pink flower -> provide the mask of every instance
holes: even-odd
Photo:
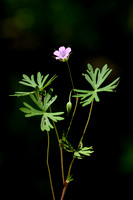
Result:
[[[69,59],[70,51],[71,53],[71,48],[70,47],[66,48],[63,46],[62,45],[59,49],[59,50],[54,51],[54,53],[53,53],[56,57],[55,58],[56,60],[60,59],[59,60],[64,62],[68,60]]]

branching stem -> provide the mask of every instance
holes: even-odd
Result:
[[[71,171],[75,158],[73,156],[73,158],[70,164],[68,172],[66,181],[63,188],[61,199],[62,200],[64,199],[64,196],[69,182],[69,178]],[[92,111],[94,100],[93,98],[93,101],[92,101],[90,109],[89,114],[85,127],[81,138],[79,144],[79,146],[82,141],[86,132],[88,124],[89,124],[90,119]]]
[[[72,166],[74,162],[75,159],[74,156],[70,164],[68,172],[66,181],[64,183],[63,191],[62,192],[61,199],[59,200],[63,200],[65,195],[66,190],[69,182],[69,178],[71,171]]]

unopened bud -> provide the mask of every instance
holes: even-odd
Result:
[[[70,101],[66,104],[66,108],[68,115],[71,110],[72,108],[72,103]]]

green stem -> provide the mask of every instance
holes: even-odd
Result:
[[[68,61],[67,64],[69,72],[71,82],[73,90],[75,88],[74,85],[71,72]]]
[[[76,104],[75,104],[75,108],[74,108],[73,114],[72,114],[72,117],[66,134],[66,137],[68,134],[71,127],[73,121],[74,115],[75,115],[76,109],[77,109],[78,99],[76,98]],[[72,87],[75,94],[75,91],[74,91],[75,87],[74,87],[74,83],[73,83],[72,74],[71,74],[71,69],[70,69],[69,63],[67,62],[67,66],[69,71],[70,79],[71,80]],[[69,95],[69,101],[70,101],[70,95]],[[70,93],[71,94],[71,93]]]
[[[74,163],[75,158],[73,156],[73,158],[70,164],[67,176],[67,181],[68,179],[68,178],[70,175],[73,163]]]
[[[74,156],[70,164],[67,176],[66,183],[65,181],[66,185],[65,183],[64,186],[62,193],[61,200],[63,200],[69,181],[69,177],[71,172],[71,170],[75,159]],[[86,132],[88,124],[89,124],[90,119],[92,111],[94,100],[93,98],[93,101],[92,101],[90,109],[89,114],[85,127],[81,138],[79,144],[79,146],[82,141]]]
[[[52,121],[53,123],[56,134],[58,142],[59,144],[60,142],[59,135],[55,124],[54,121]],[[50,111],[52,114],[52,110],[50,105]]]
[[[49,164],[49,151],[50,141],[49,132],[47,131],[48,144],[47,147],[47,159],[46,163],[47,161],[47,165],[49,176],[50,184],[53,198],[53,200],[55,200],[55,197],[53,187],[51,175]]]
[[[67,131],[66,136],[68,136],[69,131],[71,127],[75,114],[77,108],[78,102],[78,98],[76,98],[76,102],[74,110],[72,116],[69,126]]]
[[[94,99],[93,98],[91,105],[88,117],[84,130],[82,136],[80,140],[79,145],[79,147],[81,142],[82,142],[87,129],[87,127],[89,123],[92,111],[93,103],[94,103]]]
[[[65,180],[64,175],[64,171],[63,158],[63,151],[61,147],[60,148],[61,163],[61,167],[62,175],[63,185]],[[60,144],[61,140],[60,142],[58,131],[54,121],[53,122],[53,123],[56,134],[59,146],[60,146]],[[52,114],[52,110],[50,106],[50,111]]]

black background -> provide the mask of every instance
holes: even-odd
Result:
[[[73,49],[69,60],[75,87],[81,89],[88,89],[88,84],[81,75],[86,69],[87,63],[91,64],[95,67],[101,67],[107,63],[113,70],[106,83],[108,83],[120,76],[121,80],[116,93],[100,93],[100,103],[94,102],[91,120],[84,139],[84,146],[94,146],[94,154],[90,157],[83,160],[76,160],[72,168],[72,172],[74,180],[68,187],[66,194],[65,199],[88,199],[96,197],[106,199],[109,197],[126,197],[131,194],[131,183],[133,171],[133,139],[132,116],[132,56],[133,34],[133,5],[132,1],[109,0],[93,1],[72,1],[68,0],[62,1],[36,1],[6,0],[0,2],[0,50],[1,72],[1,123],[0,146],[0,167],[1,193],[16,199],[25,198],[52,199],[46,165],[46,156],[47,138],[46,133],[41,133],[39,125],[40,122],[38,118],[32,118],[26,119],[19,109],[28,98],[22,98],[8,97],[16,91],[21,91],[25,88],[17,83],[21,78],[23,73],[28,75],[35,74],[40,70],[44,75],[49,73],[51,77],[56,73],[58,77],[53,84],[54,92],[59,96],[53,108],[56,111],[65,111],[65,106],[68,100],[69,93],[71,89],[71,85],[66,63],[56,61],[53,57],[53,52],[61,46],[69,46]],[[54,131],[51,131],[50,136],[51,141],[50,152],[50,163],[56,199],[60,199],[62,188],[62,183],[60,169],[60,165],[59,150],[57,140]],[[76,147],[80,138],[88,116],[89,107],[82,108],[79,104],[70,134],[70,139]],[[66,175],[71,159],[71,154],[64,152],[65,173]],[[57,124],[60,136],[61,138],[62,130],[68,126],[69,118],[64,121]],[[72,103],[76,103],[73,98]]]

